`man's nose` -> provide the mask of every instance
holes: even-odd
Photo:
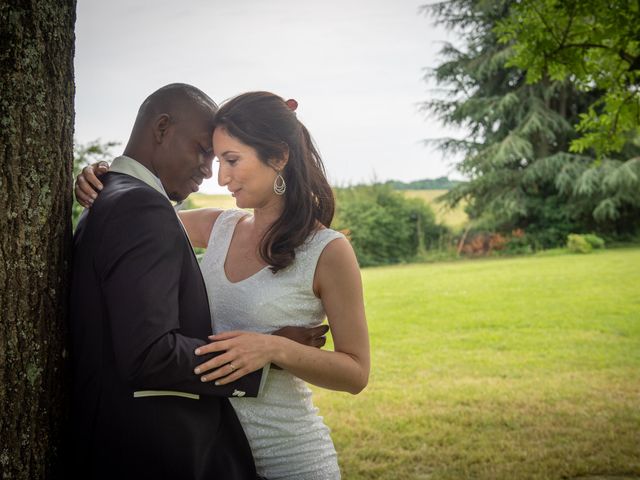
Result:
[[[200,170],[204,178],[208,179],[212,177],[212,160],[206,160],[204,164],[200,166]]]

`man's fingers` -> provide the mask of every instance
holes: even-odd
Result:
[[[313,348],[314,347],[321,348],[326,344],[326,337],[324,336],[316,338],[315,338],[312,343]]]
[[[319,337],[325,335],[326,335],[329,330],[329,326],[327,325],[322,325],[315,327],[311,328],[308,332],[310,337],[313,338]]]
[[[309,346],[314,346],[315,339],[327,334],[329,327],[328,325],[321,325],[309,328],[307,327],[291,327],[293,326],[284,327],[274,332],[273,335],[282,336],[298,343]]]
[[[322,348],[326,343],[326,335],[329,330],[329,326],[325,324],[326,325],[321,325],[310,330],[310,345],[317,348]]]

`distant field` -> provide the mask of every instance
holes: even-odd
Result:
[[[229,194],[212,194],[194,193],[189,198],[192,202],[195,208],[214,208],[227,209],[236,208],[235,199]]]
[[[444,195],[448,190],[405,190],[404,192],[407,197],[414,198],[419,198],[423,200],[432,207],[438,220],[451,227],[460,227],[469,219],[464,211],[464,203],[451,210],[446,208],[444,204],[437,201],[438,197]]]
[[[331,429],[345,480],[485,480],[636,479],[640,477],[640,248],[585,255],[560,255],[398,266],[362,269],[371,341],[372,367],[369,387],[357,396],[314,388],[315,402]]]
[[[402,192],[408,197],[421,199],[431,206],[436,214],[437,219],[454,228],[462,225],[466,222],[467,218],[462,205],[453,210],[447,210],[443,205],[435,200],[446,192],[446,190],[407,190]],[[203,208],[210,207],[226,209],[232,208],[236,208],[234,199],[230,195],[222,194],[210,195],[199,193],[189,196],[196,208]]]

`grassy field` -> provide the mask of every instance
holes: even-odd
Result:
[[[414,198],[421,198],[432,207],[436,215],[437,219],[452,227],[458,227],[466,222],[467,217],[463,210],[464,206],[462,204],[453,210],[447,210],[441,203],[436,202],[436,198],[447,192],[444,190],[408,190],[403,192],[409,197]],[[235,201],[230,195],[222,194],[210,195],[199,193],[195,193],[189,197],[195,207],[198,208],[213,207],[226,209],[231,208],[235,208]]]
[[[225,209],[237,208],[236,207],[235,199],[229,194],[211,194],[195,193],[189,196],[189,199],[193,204],[195,208],[207,208],[211,207]]]
[[[368,388],[358,396],[315,389],[315,402],[332,430],[345,480],[448,479],[500,480],[505,479],[640,478],[640,249],[622,249],[587,255],[561,255],[363,269],[367,310],[372,346],[372,372]]]
[[[460,204],[454,209],[448,209],[441,203],[437,201],[438,197],[444,195],[448,190],[407,190],[403,191],[406,196],[412,198],[419,198],[423,200],[432,207],[438,221],[455,228],[460,227],[468,220],[468,217],[464,211],[464,203]]]

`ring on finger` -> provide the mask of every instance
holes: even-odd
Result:
[[[232,372],[236,370],[237,368],[238,367],[234,366],[231,362],[228,364],[232,371]]]

